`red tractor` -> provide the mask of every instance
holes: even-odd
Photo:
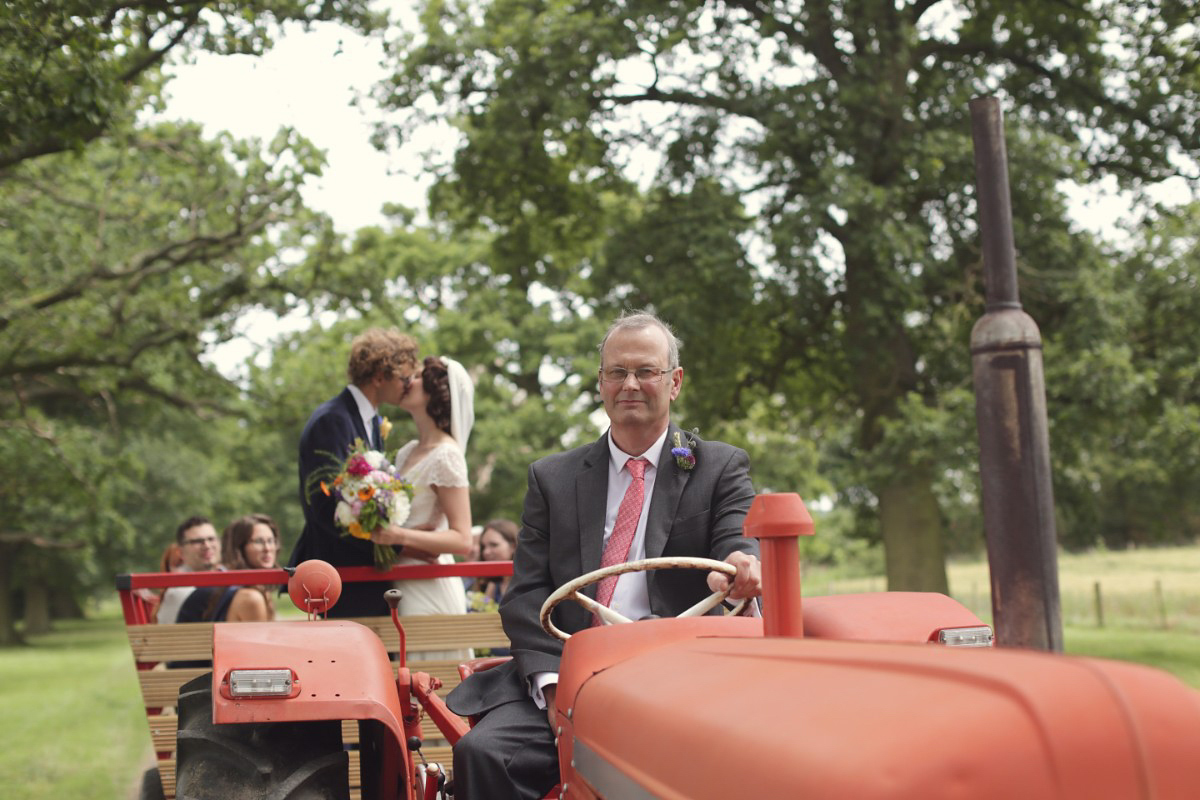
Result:
[[[807,598],[801,606],[797,535],[812,532],[811,518],[797,495],[758,496],[745,523],[747,534],[762,539],[763,616],[690,616],[592,628],[569,638],[564,647],[556,704],[561,784],[551,796],[571,798],[969,798],[1194,799],[1200,790],[1200,695],[1163,672],[1129,664],[993,648],[991,630],[969,611],[942,594],[893,593]],[[434,692],[438,681],[393,662],[374,632],[347,620],[214,625],[212,674],[191,682],[180,691],[176,789],[178,798],[349,797],[340,720],[359,720],[362,798],[433,798],[446,787],[444,770],[420,764],[420,717],[428,714],[452,744],[470,725],[450,712]],[[310,561],[293,576],[289,590],[311,614],[335,598],[340,583],[333,568]],[[554,634],[553,608],[565,599],[591,603],[577,590],[603,576],[600,570],[560,588],[541,609],[543,626]],[[637,562],[617,569],[715,567],[702,558],[686,565]]]

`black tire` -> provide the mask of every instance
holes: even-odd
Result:
[[[179,693],[176,765],[176,800],[236,800],[254,798],[265,800],[349,800],[348,754],[343,750],[340,720],[310,722],[214,724],[212,720],[212,673],[199,677],[183,685]]]
[[[165,800],[165,794],[161,776],[157,767],[151,767],[144,772],[142,779],[138,796],[138,800]]]

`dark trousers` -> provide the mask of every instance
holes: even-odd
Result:
[[[455,800],[541,800],[559,781],[557,753],[546,712],[538,708],[530,698],[501,704],[488,711],[471,730],[455,745],[453,753]]]

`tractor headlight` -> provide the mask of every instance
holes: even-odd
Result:
[[[941,629],[938,633],[937,642],[946,646],[959,647],[992,647],[994,640],[994,636],[989,626],[977,626],[973,627]]]
[[[298,691],[298,684],[291,669],[234,669],[229,672],[228,679],[229,695],[234,698],[259,697],[291,697]]]

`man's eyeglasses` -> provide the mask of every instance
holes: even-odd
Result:
[[[248,540],[247,544],[258,547],[269,548],[277,548],[278,544],[276,540],[272,538],[273,539],[254,539]]]
[[[185,546],[210,545],[215,545],[218,540],[216,537],[205,537],[203,538],[198,538],[185,540],[182,544]]]
[[[632,373],[639,384],[655,384],[661,382],[664,375],[674,370],[668,369],[662,369],[650,367],[640,367],[633,371],[620,367],[600,369],[600,380],[605,383],[616,384],[623,384]]]

